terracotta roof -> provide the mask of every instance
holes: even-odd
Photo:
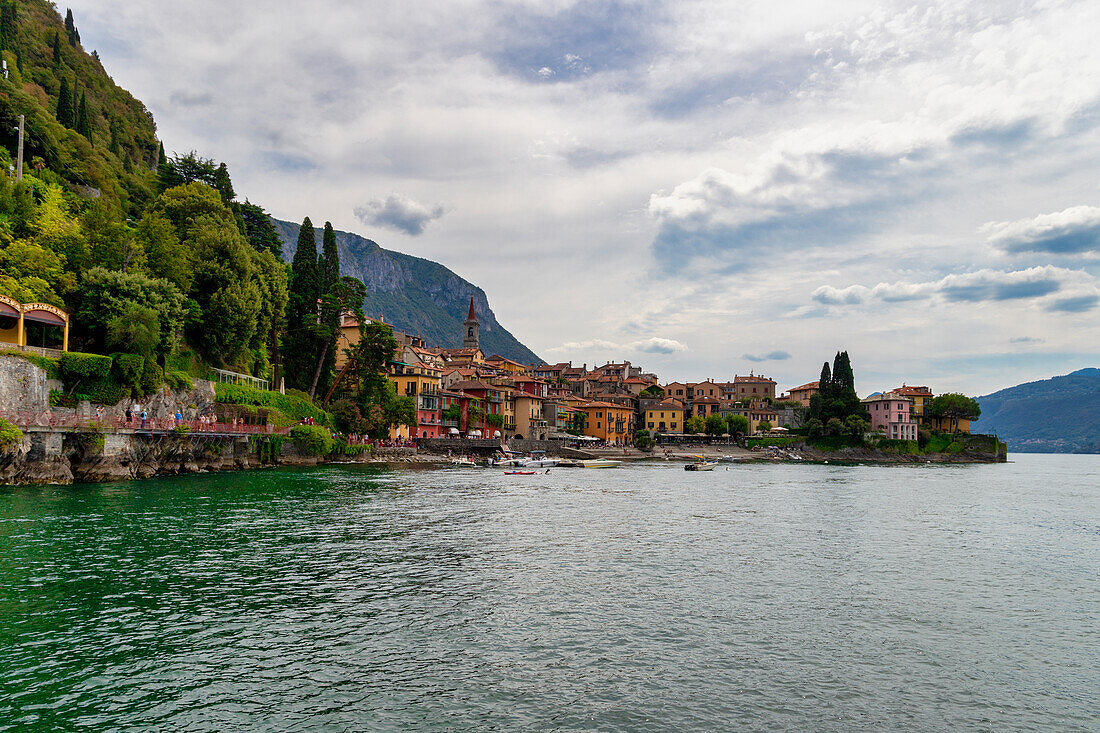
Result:
[[[774,384],[776,381],[760,375],[751,376],[735,376],[735,383],[770,383]]]
[[[479,349],[473,348],[457,348],[455,349],[441,349],[440,351],[442,356],[474,356]]]
[[[652,409],[682,410],[684,409],[683,404],[676,400],[672,399],[667,399],[649,408]]]
[[[927,396],[931,396],[931,391],[929,388],[922,386],[908,386],[904,385],[901,387],[894,390],[892,392],[902,395]]]
[[[819,389],[820,385],[820,381],[814,381],[797,387],[791,388],[787,392],[801,391],[813,389]]]
[[[624,384],[651,384],[648,380],[641,379],[636,377],[632,377],[624,380],[623,381]]]
[[[478,380],[463,380],[465,381],[457,382],[450,387],[455,390],[471,390],[475,389],[482,390],[496,390],[494,386]]]
[[[599,407],[620,409],[630,411],[629,407],[619,404],[601,401],[589,401],[582,406],[585,408],[595,408]]]

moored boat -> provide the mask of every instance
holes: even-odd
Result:
[[[703,460],[685,465],[685,471],[713,471],[718,464],[718,461],[712,461]]]
[[[580,461],[581,466],[585,468],[610,468],[620,466],[621,462],[616,460],[606,459],[600,458],[602,459],[586,460]]]

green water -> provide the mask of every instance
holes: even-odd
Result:
[[[473,730],[1099,730],[1100,710],[1100,456],[1018,456],[1012,465],[951,467],[742,466],[697,475],[666,464],[521,477],[480,469],[382,470],[361,467],[231,473],[110,485],[0,489],[0,731]]]

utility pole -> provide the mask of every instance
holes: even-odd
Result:
[[[17,169],[16,178],[17,182],[21,182],[23,171],[24,128],[25,119],[25,115],[21,114],[19,117],[18,136],[17,163]]]

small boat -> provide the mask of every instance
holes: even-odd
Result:
[[[709,461],[700,457],[700,460],[693,463],[687,464],[685,466],[685,471],[713,471],[718,464],[718,461]]]
[[[602,459],[588,460],[579,461],[583,468],[610,468],[619,466],[622,463],[619,461],[600,458]]]
[[[560,463],[559,459],[547,457],[545,451],[533,451],[528,459],[523,461],[520,466],[526,468],[539,468],[556,467]]]
[[[473,461],[467,458],[461,458],[457,459],[451,459],[451,465],[457,466],[468,467],[476,467],[477,464]]]
[[[534,475],[538,472],[532,471],[506,471],[504,475]]]

